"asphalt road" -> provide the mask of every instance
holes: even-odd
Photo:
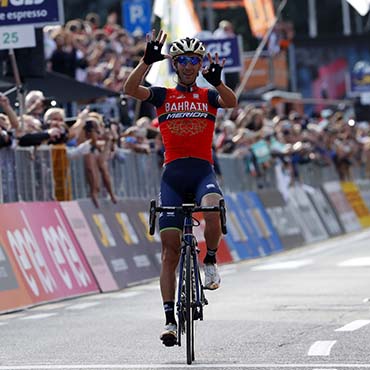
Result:
[[[221,267],[222,287],[217,291],[207,293],[209,304],[205,309],[205,321],[197,323],[196,340],[196,361],[191,367],[198,369],[305,369],[313,370],[334,369],[370,369],[370,230],[267,257]],[[88,296],[41,306],[11,314],[0,315],[0,370],[59,369],[183,369],[190,368],[186,364],[185,347],[164,348],[158,338],[164,323],[158,281],[153,282],[112,293]]]

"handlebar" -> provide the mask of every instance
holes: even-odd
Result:
[[[225,202],[223,198],[219,201],[219,206],[197,206],[192,203],[185,203],[180,206],[163,206],[156,207],[156,200],[151,200],[150,204],[149,223],[149,231],[150,235],[154,235],[155,230],[156,212],[173,212],[177,213],[188,214],[190,217],[192,213],[201,212],[220,212],[221,229],[223,234],[227,234],[226,219],[226,211]]]

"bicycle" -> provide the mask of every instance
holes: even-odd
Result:
[[[205,296],[199,266],[198,255],[200,251],[198,245],[196,238],[193,233],[193,227],[199,226],[200,222],[193,217],[193,213],[200,212],[220,212],[221,229],[223,234],[227,234],[226,221],[226,211],[224,199],[220,199],[218,206],[205,207],[199,206],[193,203],[184,203],[182,206],[174,207],[169,206],[157,207],[155,199],[150,201],[149,229],[150,236],[154,234],[155,230],[156,213],[161,212],[179,212],[183,214],[184,218],[178,274],[177,300],[176,305],[178,321],[178,332],[177,345],[181,347],[181,336],[186,334],[186,350],[187,364],[191,364],[195,359],[194,328],[194,320],[203,320],[203,307],[209,303]]]

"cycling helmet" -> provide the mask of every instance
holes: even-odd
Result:
[[[186,53],[192,53],[197,54],[203,58],[206,52],[206,49],[202,42],[199,39],[195,38],[191,38],[187,37],[187,38],[178,39],[173,42],[170,47],[169,53],[173,58]]]

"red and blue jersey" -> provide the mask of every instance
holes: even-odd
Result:
[[[204,159],[213,164],[212,153],[212,144],[217,110],[220,106],[218,100],[219,95],[217,91],[212,89],[202,88],[196,86],[188,87],[177,85],[176,88],[153,87],[149,88],[151,92],[150,96],[146,101],[152,104],[156,107],[157,111],[159,126],[163,141],[165,150],[165,164],[180,158],[190,157]]]

